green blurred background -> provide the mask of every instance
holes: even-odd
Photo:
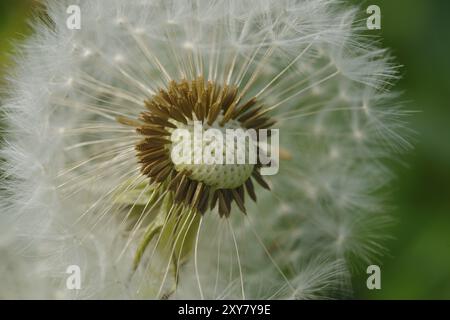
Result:
[[[450,0],[382,0],[356,1],[352,2],[361,5],[362,14],[369,5],[376,4],[380,6],[382,14],[382,31],[371,31],[375,35],[382,35],[383,45],[391,48],[399,63],[405,66],[402,70],[404,76],[396,88],[406,91],[403,100],[412,101],[407,105],[408,109],[422,111],[411,118],[411,127],[418,133],[415,149],[403,158],[407,166],[397,166],[395,170],[398,177],[393,186],[394,190],[392,198],[393,214],[398,222],[390,232],[396,238],[387,244],[389,253],[383,257],[381,269],[382,290],[370,290],[366,289],[366,274],[362,273],[354,279],[356,298],[367,299],[450,299]],[[27,27],[26,20],[39,5],[37,0],[0,0],[0,80],[6,67],[11,63],[8,53],[13,53],[12,40],[23,38],[29,31]]]

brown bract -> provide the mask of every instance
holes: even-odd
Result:
[[[231,206],[234,201],[239,209],[245,213],[245,196],[246,192],[256,202],[256,197],[253,180],[265,188],[270,189],[260,173],[260,164],[255,165],[252,175],[239,187],[228,189],[218,189],[208,185],[203,182],[192,179],[190,172],[185,170],[177,171],[171,159],[170,151],[172,130],[177,128],[177,123],[186,125],[191,121],[202,121],[210,126],[216,123],[221,127],[232,119],[239,122],[243,129],[268,129],[276,122],[266,115],[263,106],[258,106],[255,97],[243,102],[236,86],[228,85],[221,86],[211,81],[205,82],[202,76],[192,81],[184,80],[179,82],[171,81],[167,89],[160,89],[159,92],[145,102],[146,111],[142,112],[137,120],[122,118],[117,118],[120,123],[136,127],[137,132],[144,137],[136,146],[137,156],[141,165],[141,173],[150,178],[150,184],[157,186],[162,186],[173,192],[174,203],[182,204],[191,208],[202,214],[209,208],[214,209],[217,205],[220,216],[230,216]]]

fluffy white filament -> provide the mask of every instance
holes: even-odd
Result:
[[[2,166],[0,217],[0,297],[41,298],[158,298],[172,286],[168,261],[156,261],[149,246],[140,268],[132,275],[131,263],[147,217],[132,210],[139,205],[145,207],[153,191],[144,185],[148,179],[140,175],[134,149],[139,137],[134,130],[117,123],[116,116],[135,118],[144,110],[143,102],[172,80],[193,79],[200,75],[217,83],[237,85],[244,98],[256,96],[272,117],[278,120],[282,146],[292,154],[292,159],[282,162],[279,174],[268,179],[273,191],[257,190],[258,203],[248,203],[247,216],[234,211],[228,221],[209,211],[201,220],[192,257],[179,271],[179,283],[171,298],[333,298],[349,295],[350,264],[356,262],[363,266],[373,263],[383,235],[382,228],[387,221],[380,192],[392,176],[383,163],[409,144],[401,135],[405,113],[391,101],[396,95],[387,91],[397,73],[389,55],[370,39],[362,36],[355,18],[358,8],[347,8],[338,0],[138,0],[134,1],[104,0],[64,0],[47,2],[48,14],[52,23],[34,23],[35,33],[22,45],[16,68],[9,77],[8,98],[2,108],[7,133],[1,150]],[[77,264],[83,273],[81,290],[68,290],[66,268]],[[81,9],[81,30],[68,30],[66,7],[77,3]],[[122,201],[120,194],[134,194],[133,207]]]

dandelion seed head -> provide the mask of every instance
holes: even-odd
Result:
[[[352,260],[370,264],[380,250],[386,224],[384,200],[379,193],[393,178],[384,161],[411,146],[405,136],[405,113],[396,102],[397,94],[389,90],[399,71],[388,51],[361,35],[356,9],[334,0],[266,0],[192,1],[178,0],[96,1],[80,0],[82,29],[68,30],[66,8],[72,1],[46,1],[49,23],[33,22],[35,32],[19,49],[16,68],[9,75],[8,96],[1,105],[7,132],[0,152],[2,173],[0,205],[0,250],[18,271],[8,276],[0,269],[1,297],[13,279],[31,297],[68,298],[280,298],[303,299],[348,296]],[[192,133],[194,122],[202,119],[207,128],[280,129],[280,144],[284,151],[278,175],[262,177],[259,164],[230,165],[174,164],[169,156],[174,144],[170,133],[181,127]],[[67,265],[79,265],[83,274],[83,290],[72,291],[65,288]],[[37,273],[39,285],[30,286],[29,278],[20,276],[24,264]]]

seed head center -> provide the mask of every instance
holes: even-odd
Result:
[[[202,213],[217,206],[220,216],[229,216],[234,202],[241,211],[245,212],[245,194],[256,202],[256,194],[253,181],[265,188],[270,189],[260,173],[261,165],[250,158],[256,153],[253,148],[257,139],[248,136],[248,131],[269,128],[276,122],[265,113],[263,106],[254,98],[244,99],[237,86],[225,84],[221,85],[212,81],[206,81],[201,76],[193,80],[171,81],[166,88],[160,90],[145,102],[145,109],[136,120],[118,116],[118,121],[126,126],[134,126],[143,139],[136,144],[137,157],[141,167],[141,173],[150,178],[150,184],[171,192],[174,202]],[[191,161],[174,161],[174,149],[180,146],[179,138],[174,137],[174,132],[181,130],[192,138],[181,143],[181,149],[189,151],[182,154]],[[208,135],[212,128],[222,139],[217,140]],[[227,135],[229,129],[233,129],[233,135]],[[199,131],[196,127],[197,123],[201,123]],[[201,138],[195,138],[200,134]]]
[[[190,121],[186,125],[181,123],[177,124],[177,129],[184,133],[181,137],[174,134],[171,135],[171,151],[172,157],[180,156],[173,151],[181,150],[181,154],[182,158],[180,162],[175,161],[175,170],[179,172],[185,171],[190,172],[190,178],[197,181],[202,182],[211,187],[217,189],[227,189],[236,188],[244,184],[246,180],[250,177],[254,169],[255,164],[250,162],[249,151],[251,141],[244,136],[244,132],[238,121],[232,120],[227,122],[222,126],[218,125],[222,117],[220,115],[217,120],[211,125],[204,125],[196,121]]]

